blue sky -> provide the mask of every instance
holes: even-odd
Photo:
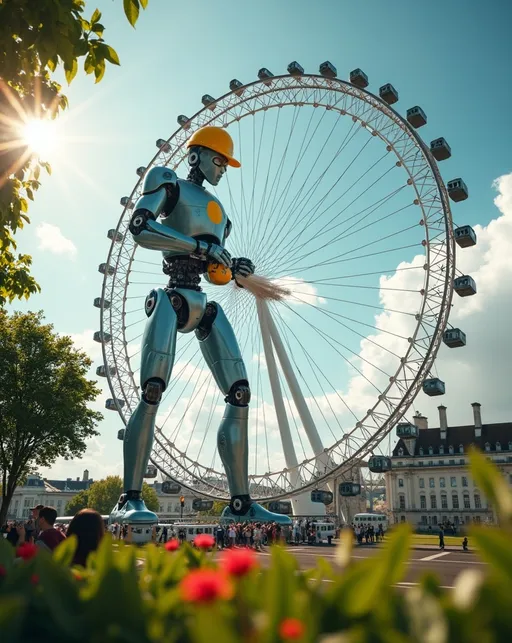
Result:
[[[492,202],[496,194],[492,181],[512,171],[512,126],[509,116],[512,88],[509,82],[512,47],[509,32],[512,10],[506,2],[470,3],[435,1],[421,4],[396,0],[386,3],[373,0],[364,3],[287,1],[250,3],[192,1],[185,5],[165,0],[151,0],[134,31],[127,23],[119,2],[88,3],[92,11],[97,5],[103,13],[102,23],[106,25],[105,40],[119,52],[121,68],[109,66],[101,85],[81,72],[67,90],[71,108],[58,125],[61,135],[70,138],[61,148],[61,155],[51,159],[54,175],[45,178],[30,213],[33,224],[19,236],[19,249],[34,256],[33,270],[44,291],[26,303],[14,303],[16,309],[44,309],[48,320],[61,332],[85,337],[99,327],[98,311],[92,307],[92,299],[100,294],[101,279],[96,266],[107,258],[106,230],[115,226],[120,215],[119,197],[129,194],[136,182],[135,167],[148,164],[156,150],[154,140],[168,137],[175,131],[177,114],[193,115],[199,108],[203,93],[219,96],[226,92],[232,77],[245,82],[255,80],[259,67],[266,67],[276,74],[285,73],[288,63],[296,59],[308,72],[316,73],[320,63],[329,59],[337,68],[339,78],[348,78],[349,71],[360,66],[369,77],[371,91],[390,81],[399,91],[398,111],[403,114],[408,106],[421,105],[429,117],[424,140],[444,136],[452,147],[453,157],[440,167],[446,180],[460,175],[469,186],[470,200],[453,208],[456,222],[485,226],[499,215]],[[122,451],[114,435],[121,422],[106,410],[101,439],[93,443],[85,463],[96,478],[119,466]],[[64,238],[73,244],[59,254],[43,248],[36,229],[43,223],[57,226]],[[84,463],[59,463],[52,475],[78,475]],[[469,408],[469,395],[452,403]],[[503,419],[510,408],[495,413],[495,421]],[[470,423],[467,408],[459,421]],[[413,253],[397,259],[411,261]],[[476,382],[470,392],[479,392]]]

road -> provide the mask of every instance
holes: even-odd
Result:
[[[410,555],[406,574],[398,586],[407,589],[417,585],[422,575],[427,571],[435,573],[439,577],[442,587],[448,589],[453,588],[456,577],[465,569],[485,569],[485,563],[481,562],[473,553],[460,550],[412,549]],[[317,557],[324,557],[334,565],[335,559],[334,547],[296,546],[287,549],[294,554],[298,561],[301,569],[305,570],[315,567]],[[376,555],[380,548],[376,546],[362,547],[354,547],[353,559],[364,559]],[[262,564],[270,554],[268,550],[258,554]]]

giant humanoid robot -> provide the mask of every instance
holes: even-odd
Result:
[[[157,515],[147,509],[141,495],[143,479],[152,449],[155,421],[161,399],[171,377],[175,353],[177,333],[195,332],[203,355],[218,385],[225,397],[226,407],[218,432],[218,450],[224,466],[232,500],[222,515],[224,520],[275,521],[288,524],[290,518],[269,512],[250,499],[248,476],[248,406],[251,395],[246,370],[234,332],[220,305],[207,299],[200,287],[201,276],[215,283],[225,283],[239,276],[248,276],[254,272],[254,264],[247,258],[233,259],[224,247],[232,226],[221,203],[203,187],[204,180],[216,187],[229,166],[240,167],[240,163],[233,157],[233,140],[223,128],[209,126],[196,131],[187,142],[190,171],[186,180],[179,179],[174,171],[166,167],[153,167],[145,176],[142,195],[136,204],[129,228],[137,244],[145,248],[161,251],[163,255],[163,272],[169,276],[169,286],[151,291],[145,302],[145,311],[148,318],[143,338],[140,373],[142,393],[140,401],[127,425],[124,437],[124,491],[110,516],[112,520],[128,523],[156,523]]]

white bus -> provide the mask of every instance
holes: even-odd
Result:
[[[376,532],[379,528],[379,525],[382,525],[383,531],[386,532],[388,528],[388,521],[387,517],[383,514],[375,513],[359,513],[354,516],[353,521],[354,526],[372,525]]]

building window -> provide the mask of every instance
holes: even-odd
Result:
[[[425,483],[424,478],[419,478],[419,488],[423,488],[425,487]]]
[[[404,480],[401,478],[399,478],[398,481],[398,486],[402,488],[404,487]]]
[[[441,466],[445,464],[444,460],[439,460],[439,465],[441,465]]]
[[[480,516],[475,516],[473,519],[475,523],[480,523],[481,521],[481,520]]]
[[[453,454],[454,453],[454,449],[453,445],[449,445],[449,454]]]
[[[489,452],[490,450],[490,445],[487,441],[485,444],[485,451]]]
[[[403,462],[401,461],[400,460],[397,464],[397,466],[401,467],[402,465],[403,467]]]
[[[448,507],[447,497],[444,493],[442,496],[441,494],[441,508],[443,509],[447,509]]]
[[[500,442],[496,442],[495,449],[496,447],[496,451],[501,451],[501,444]]]
[[[405,510],[405,497],[404,495],[400,495],[399,498],[399,506],[400,510]]]
[[[405,523],[406,519],[405,520],[405,516],[401,516],[401,522],[404,523]]]
[[[509,441],[508,444],[508,450],[511,451],[512,451],[512,441]]]
[[[457,486],[456,477],[452,476],[450,479],[450,481],[451,487],[455,487]]]
[[[437,516],[435,515],[433,516],[432,517],[432,525],[437,525]]]
[[[465,494],[464,495],[463,497],[464,509],[470,509],[470,500],[469,495]]]
[[[462,486],[464,487],[468,487],[468,482],[467,477],[463,476],[462,477]]]
[[[430,446],[428,448],[428,453],[429,455],[433,455],[433,448],[434,447]]]
[[[427,516],[421,516],[421,524],[426,525],[427,523]]]
[[[440,481],[440,487],[443,488],[446,486],[445,482],[445,478],[443,477],[441,477],[439,483]]]
[[[460,459],[459,462],[460,465],[464,465],[465,463],[465,459]]]
[[[464,453],[464,448],[462,444],[460,444],[459,447],[459,453],[462,454]]]
[[[425,509],[427,508],[426,503],[426,497],[422,495],[421,497],[420,495],[420,507],[421,509]]]
[[[421,467],[424,466],[424,462],[423,461],[419,461],[418,465]]]
[[[429,478],[429,486],[430,488],[434,488],[435,486],[435,482],[434,478]]]
[[[475,510],[476,509],[481,509],[481,499],[479,494],[475,494],[474,497]]]
[[[435,495],[431,495],[430,498],[431,509],[437,509],[437,500]]]
[[[433,460],[429,460],[431,461],[428,461],[428,465],[431,466],[435,465],[434,464]]]
[[[398,454],[399,456],[403,456],[404,455],[404,451],[403,448],[400,447],[398,450]]]
[[[440,445],[439,450],[439,454],[442,455],[444,454],[444,446],[442,445]]]
[[[449,462],[450,465],[455,465],[455,461],[454,459],[450,459]]]
[[[424,451],[422,447],[420,447],[419,450],[419,455],[422,456],[424,455]]]
[[[452,505],[453,509],[459,509],[459,500],[458,495],[453,495],[452,498]]]

